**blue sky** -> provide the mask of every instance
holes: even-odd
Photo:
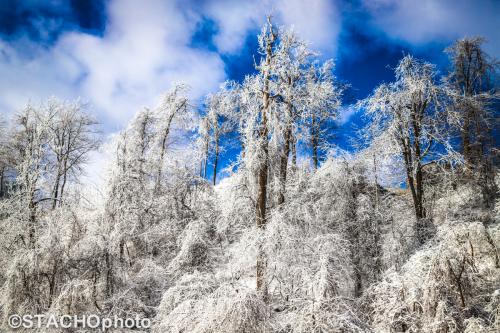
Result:
[[[405,1],[387,0],[259,0],[247,1],[213,0],[147,0],[77,0],[69,1],[0,0],[0,112],[7,114],[17,111],[29,101],[37,103],[53,95],[63,99],[83,98],[99,119],[106,133],[117,132],[144,106],[155,106],[160,95],[174,83],[184,81],[192,87],[192,98],[197,102],[206,94],[217,89],[221,82],[228,79],[240,80],[253,70],[253,57],[256,53],[256,35],[267,14],[271,13],[280,25],[290,25],[320,53],[323,59],[332,58],[336,61],[335,76],[352,86],[342,112],[337,144],[349,149],[347,138],[355,127],[360,125],[361,117],[348,104],[366,96],[381,82],[392,80],[392,68],[406,52],[435,63],[444,73],[448,65],[443,49],[456,39],[465,36],[483,35],[490,42],[484,47],[493,56],[500,58],[500,1],[486,0],[409,0]]]

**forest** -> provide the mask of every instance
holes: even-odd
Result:
[[[177,84],[162,96],[160,104],[138,111],[125,129],[108,140],[85,103],[51,98],[40,104],[30,104],[12,117],[0,116],[0,330],[10,333],[8,318],[14,314],[88,315],[150,318],[152,325],[146,330],[136,327],[117,331],[172,333],[347,333],[354,332],[491,333],[500,331],[500,183],[498,137],[499,62],[484,51],[484,40],[478,36],[459,39],[445,50],[449,58],[449,72],[439,72],[435,65],[406,53],[393,70],[394,81],[380,84],[367,98],[357,101],[355,107],[361,109],[366,124],[354,134],[355,151],[339,150],[335,144],[336,121],[349,85],[337,79],[333,60],[325,61],[289,27],[276,26],[269,17],[258,36],[254,71],[240,82],[228,81],[200,103],[189,98],[189,85]],[[92,152],[108,150],[106,181],[99,200],[91,200],[82,180]],[[17,332],[81,332],[77,329],[21,329]]]

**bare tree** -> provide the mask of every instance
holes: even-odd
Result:
[[[86,162],[90,152],[97,149],[100,144],[97,128],[96,129],[97,122],[93,117],[83,111],[83,106],[79,101],[71,102],[62,102],[55,99],[50,99],[45,106],[45,111],[51,119],[49,123],[50,146],[51,152],[54,156],[55,170],[53,184],[51,193],[52,203],[52,210],[56,207],[57,203],[62,204],[65,190],[67,183],[70,178],[75,179],[82,173],[82,167]]]
[[[159,120],[159,131],[160,133],[158,137],[159,155],[156,176],[156,187],[158,188],[161,182],[162,172],[165,156],[171,133],[174,121],[177,119],[181,120],[185,118],[190,108],[186,94],[189,88],[188,86],[181,84],[176,86],[164,96],[160,106],[157,111],[157,116]]]
[[[409,55],[401,60],[395,70],[396,79],[394,83],[380,85],[366,101],[366,110],[372,122],[369,126],[370,133],[380,142],[379,138],[385,138],[384,144],[395,153],[401,156],[405,164],[407,185],[411,192],[415,215],[417,222],[416,229],[419,243],[425,242],[426,212],[424,204],[424,167],[434,162],[432,154],[437,144],[443,142],[442,138],[444,133],[440,127],[442,110],[439,105],[438,99],[440,88],[435,82],[435,71],[434,66],[416,59]]]
[[[336,84],[332,73],[334,65],[332,61],[328,61],[321,65],[316,62],[312,64],[307,75],[308,95],[307,93],[308,102],[305,114],[310,139],[311,153],[314,168],[317,169],[319,165],[319,158],[320,150],[325,146],[327,139],[326,134],[331,135],[332,130],[331,126],[325,129],[325,125],[337,118],[338,114],[338,109],[341,103],[340,99],[343,89],[340,85]]]
[[[12,160],[13,158],[8,138],[6,121],[0,116],[0,198],[4,197],[7,193],[7,182],[9,170],[11,170],[13,165]]]
[[[450,124],[460,132],[462,153],[466,168],[468,178],[477,181],[482,191],[483,201],[488,207],[493,204],[496,190],[493,167],[496,152],[493,134],[493,129],[498,126],[498,116],[495,112],[494,106],[500,96],[495,85],[498,79],[498,72],[499,62],[491,58],[481,49],[485,39],[478,37],[473,38],[465,38],[457,41],[446,50],[450,57],[453,65],[448,76],[445,80],[448,95],[451,100],[448,114]]]
[[[202,133],[206,136],[202,139],[205,152],[205,159],[204,172],[206,177],[206,171],[207,163],[210,153],[209,148],[213,144],[213,171],[212,184],[216,185],[217,174],[220,154],[223,149],[222,142],[227,134],[235,130],[237,126],[237,113],[238,103],[237,88],[235,82],[225,82],[217,93],[208,95],[206,100],[207,112],[205,116],[202,120]]]
[[[491,145],[491,127],[494,121],[491,114],[490,105],[498,95],[493,84],[498,66],[497,61],[493,60],[482,50],[483,38],[475,37],[458,40],[446,50],[449,55],[453,65],[446,80],[448,84],[448,92],[453,100],[451,115],[452,124],[457,126],[461,132],[462,142],[462,152],[466,163],[469,168],[474,168],[474,165],[482,165]]]
[[[260,160],[257,172],[258,186],[258,191],[256,203],[256,223],[259,229],[265,228],[267,213],[267,192],[268,182],[269,158],[269,144],[268,139],[271,96],[271,89],[270,85],[275,44],[277,40],[277,35],[271,22],[270,16],[268,19],[268,23],[263,29],[259,39],[259,45],[264,57],[257,69],[261,72],[263,86],[261,91],[262,103],[260,114],[261,121],[258,132],[260,147],[259,146]],[[261,250],[258,255],[256,266],[256,280],[257,290],[261,292],[265,301],[267,301],[267,288],[265,278],[265,259]]]

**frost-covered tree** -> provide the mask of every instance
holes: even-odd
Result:
[[[244,149],[242,156],[242,164],[256,184],[253,191],[255,198],[257,226],[264,229],[271,205],[282,205],[285,201],[290,155],[297,144],[300,132],[307,132],[309,117],[314,117],[317,121],[316,126],[332,115],[339,103],[339,92],[333,83],[330,63],[323,66],[313,63],[314,54],[308,47],[292,30],[276,29],[269,18],[259,37],[259,51],[262,57],[256,67],[257,74],[247,77],[241,86],[240,101],[241,114],[240,128]],[[262,265],[259,260],[257,267],[258,288],[263,287]],[[320,135],[319,131],[314,135],[318,142],[317,149]]]
[[[308,102],[305,108],[304,114],[309,132],[306,136],[310,138],[311,153],[314,168],[317,169],[319,165],[320,155],[321,150],[328,150],[328,140],[332,133],[332,121],[338,117],[338,108],[340,105],[340,99],[342,92],[341,86],[335,83],[332,72],[334,67],[332,61],[328,61],[321,65],[316,62],[312,64],[307,76],[307,96]]]
[[[496,157],[495,142],[493,131],[498,125],[498,111],[494,109],[500,95],[495,84],[498,80],[498,62],[483,51],[482,46],[484,39],[476,37],[474,38],[465,38],[457,41],[446,50],[450,57],[452,64],[449,74],[445,79],[446,92],[451,101],[448,112],[450,125],[460,133],[461,139],[461,148],[467,172],[466,178],[475,180],[480,184],[483,196],[483,200],[486,205],[492,205],[495,192],[494,173],[492,166]]]
[[[96,149],[98,141],[95,135],[95,123],[80,120],[92,118],[79,109],[75,110],[68,104],[52,99],[38,107],[28,105],[15,117],[8,144],[8,150],[11,155],[10,166],[14,180],[7,197],[0,201],[0,228],[4,236],[0,244],[0,251],[2,259],[2,269],[0,273],[4,286],[0,300],[5,319],[8,314],[21,312],[38,313],[44,312],[55,306],[58,294],[65,288],[65,283],[74,278],[72,274],[69,256],[69,244],[74,245],[79,235],[73,218],[75,213],[62,207],[60,211],[48,212],[52,205],[55,185],[64,175],[59,173],[61,165],[65,166],[62,172],[70,172],[62,180],[67,185],[78,180],[79,173],[76,169],[81,168],[91,150]],[[74,116],[71,126],[61,126],[61,119],[67,119],[68,113]],[[65,198],[74,203],[75,199],[65,194]],[[55,145],[63,139],[65,145]],[[58,202],[61,198],[61,191],[58,195]]]
[[[426,238],[426,211],[424,201],[424,168],[438,160],[436,147],[441,144],[444,150],[448,148],[446,133],[443,126],[443,110],[439,102],[441,88],[435,81],[436,72],[434,66],[408,55],[401,60],[395,70],[396,82],[380,85],[366,101],[366,113],[370,117],[369,132],[378,144],[384,143],[387,149],[398,155],[402,158],[406,173],[406,183],[411,192],[416,220],[417,240],[422,244]]]
[[[0,198],[1,198],[7,195],[8,187],[8,183],[12,180],[12,176],[13,158],[11,148],[8,137],[8,129],[6,120],[0,115]]]
[[[97,122],[93,117],[83,111],[83,106],[80,101],[70,102],[62,102],[55,99],[50,99],[45,107],[51,118],[49,125],[50,136],[51,140],[49,144],[54,161],[54,174],[53,186],[51,195],[52,203],[52,209],[54,209],[58,203],[62,205],[66,186],[69,180],[75,180],[82,172],[82,167],[85,163],[90,152],[97,149],[99,145],[98,135],[96,127]]]
[[[17,194],[19,200],[16,202],[23,206],[20,213],[25,215],[26,218],[22,218],[27,225],[28,235],[24,238],[27,244],[33,244],[35,235],[35,228],[37,209],[40,203],[47,200],[51,200],[50,194],[47,194],[47,182],[51,176],[48,170],[51,170],[48,144],[51,139],[49,135],[49,123],[51,119],[51,114],[40,112],[29,104],[19,115],[17,115],[15,132],[12,143],[16,152],[16,186],[19,190]]]
[[[209,156],[213,154],[213,173],[212,182],[214,186],[216,183],[220,155],[224,147],[222,145],[225,140],[227,135],[235,130],[238,124],[238,87],[234,82],[226,82],[217,93],[208,95],[206,101],[207,111],[202,121],[200,131],[204,153],[204,175],[206,178],[206,172]],[[213,145],[213,151],[210,155],[210,149]]]
[[[270,164],[270,141],[272,114],[272,109],[276,107],[273,101],[273,84],[272,80],[274,73],[275,59],[278,46],[278,34],[269,17],[259,36],[259,51],[262,57],[256,68],[258,72],[255,76],[247,77],[242,86],[242,106],[244,115],[241,130],[245,149],[244,156],[245,167],[250,171],[250,177],[256,181],[255,194],[255,219],[258,229],[264,229],[266,224],[268,212],[268,183]],[[265,278],[265,259],[262,252],[258,256],[256,266],[256,283],[257,289],[265,300],[267,297],[267,288]]]
[[[450,57],[452,64],[447,80],[449,91],[453,101],[451,113],[453,124],[458,127],[461,133],[462,151],[468,167],[472,167],[476,164],[480,165],[484,156],[490,154],[491,142],[491,131],[494,121],[490,105],[498,95],[493,84],[496,79],[498,64],[483,51],[482,46],[484,39],[477,37],[458,40],[446,50]]]
[[[278,175],[279,186],[277,204],[282,204],[285,200],[285,196],[288,164],[290,153],[297,140],[298,125],[298,121],[306,108],[307,96],[306,71],[309,60],[313,54],[308,48],[305,42],[299,39],[293,30],[279,31],[279,42],[274,59],[275,67],[272,69],[275,74],[275,96],[277,107],[276,120],[278,129],[274,134],[280,142],[279,153],[279,177]]]
[[[188,120],[190,107],[186,94],[189,89],[186,85],[178,84],[162,98],[162,102],[157,111],[158,133],[155,144],[159,146],[159,158],[157,162],[156,185],[158,187],[161,181],[162,176],[162,172],[165,156],[169,143],[175,122],[184,122]]]

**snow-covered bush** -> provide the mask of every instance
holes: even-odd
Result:
[[[213,276],[207,278],[196,272],[192,276],[188,276],[180,281],[178,286],[172,288],[164,294],[155,328],[159,332],[182,332],[186,331],[203,333],[222,332],[226,333],[237,332],[263,333],[269,331],[269,311],[258,295],[252,290],[242,285],[224,284],[217,286]]]
[[[499,243],[498,234],[498,226],[488,227],[477,223],[446,224],[442,225],[432,243],[415,253],[399,272],[386,273],[382,281],[371,286],[364,296],[367,307],[365,312],[375,330],[383,332],[397,329],[418,332],[463,332],[466,326],[470,330],[479,325],[491,330],[498,324],[498,305],[487,305],[499,284],[500,268],[498,264],[498,250],[495,245]]]

